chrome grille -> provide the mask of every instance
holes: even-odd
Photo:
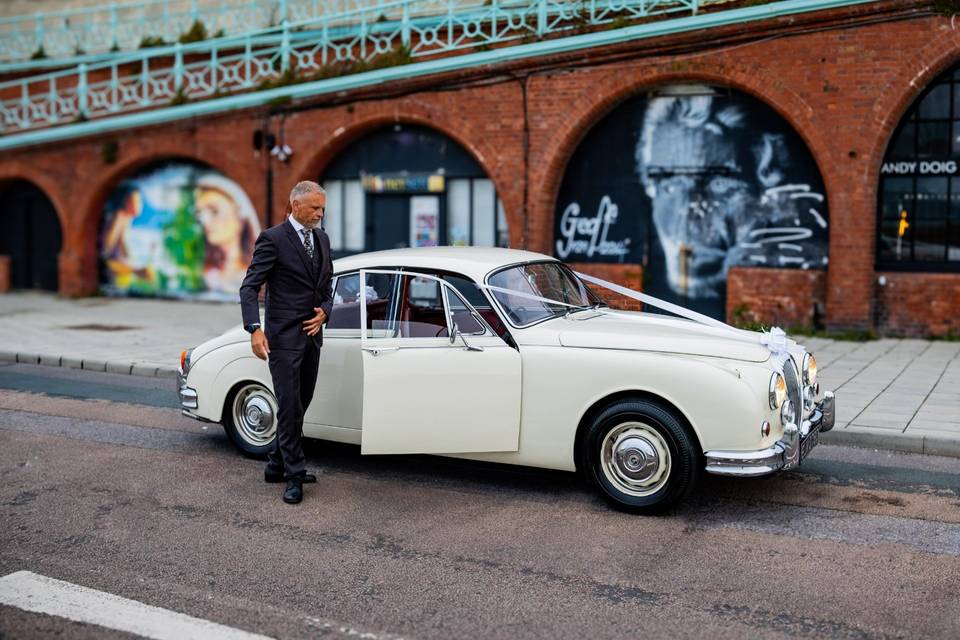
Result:
[[[787,391],[787,396],[793,404],[798,418],[798,426],[805,416],[804,415],[801,380],[798,366],[793,358],[788,356],[783,363],[783,375],[786,383]]]

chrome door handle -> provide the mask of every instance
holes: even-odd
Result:
[[[385,347],[364,347],[361,349],[370,353],[374,356],[380,355],[378,354],[389,351],[397,351],[401,347],[395,346],[389,346]]]

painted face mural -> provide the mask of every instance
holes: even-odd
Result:
[[[235,299],[252,254],[253,244],[261,228],[251,202],[239,185],[210,169],[197,165],[175,162],[154,167],[123,181],[109,198],[105,207],[100,243],[102,289],[109,294]]]
[[[558,205],[555,252],[558,257],[575,262],[642,262],[645,266],[645,289],[654,295],[671,299],[718,317],[723,315],[727,271],[733,265],[790,268],[824,268],[827,261],[827,214],[822,182],[810,154],[795,132],[772,109],[745,95],[702,87],[682,86],[628,100],[590,132],[572,159],[561,187]]]

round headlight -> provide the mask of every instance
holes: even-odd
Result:
[[[812,354],[808,353],[804,355],[803,364],[803,379],[804,385],[813,386],[817,380],[817,363],[815,358]]]
[[[778,372],[774,372],[771,376],[769,384],[769,400],[770,408],[775,410],[782,406],[787,397],[787,390],[785,381],[782,375]]]
[[[790,423],[797,424],[796,418],[797,418],[793,402],[788,399],[783,404],[781,411],[781,422],[785,425]]]

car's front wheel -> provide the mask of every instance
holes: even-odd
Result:
[[[272,447],[276,434],[278,408],[276,399],[271,391],[258,382],[248,382],[240,385],[231,394],[225,407],[223,425],[231,440],[246,456],[263,459]]]
[[[659,513],[675,504],[694,488],[699,478],[702,458],[699,446],[684,421],[669,408],[654,401],[638,399],[616,402],[600,412],[593,420],[581,441],[580,459],[590,480],[613,505],[623,510],[645,514]]]

